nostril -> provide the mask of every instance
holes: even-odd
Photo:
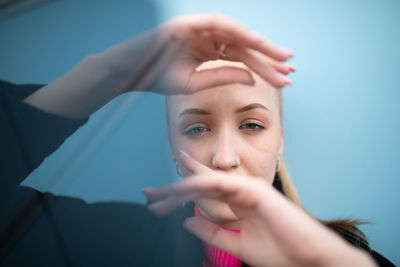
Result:
[[[240,161],[238,155],[233,154],[223,150],[219,150],[220,153],[215,153],[212,158],[212,165],[215,169],[226,170],[235,169],[240,166]]]
[[[224,161],[226,162],[219,161],[215,161],[213,165],[215,168],[220,170],[227,171],[229,170],[238,168],[240,165],[239,160],[231,160],[229,161]]]

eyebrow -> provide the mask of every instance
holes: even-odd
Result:
[[[240,113],[248,111],[253,109],[260,108],[264,109],[268,111],[269,111],[271,110],[267,107],[259,103],[253,103],[249,104],[243,107],[239,108],[234,112],[236,113]]]
[[[193,115],[210,115],[211,113],[205,110],[196,108],[189,108],[184,110],[177,116],[179,117],[190,114]],[[270,111],[271,110],[267,107],[259,103],[252,103],[240,108],[239,107],[236,111],[235,109],[235,113],[240,113],[245,112],[250,110],[259,108],[264,109],[268,111]]]
[[[212,113],[206,111],[206,110],[195,108],[189,108],[184,110],[179,114],[180,115],[177,117],[181,117],[181,116],[190,114],[195,115],[208,115]]]

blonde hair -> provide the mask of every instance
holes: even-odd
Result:
[[[368,241],[366,237],[357,227],[357,225],[368,224],[368,222],[363,221],[355,219],[351,219],[347,218],[334,220],[325,220],[319,219],[314,216],[307,211],[303,206],[294,184],[288,171],[285,163],[281,162],[280,166],[280,170],[276,174],[275,179],[279,179],[282,187],[282,192],[286,198],[302,209],[307,213],[316,219],[321,223],[329,228],[338,232],[344,235],[353,235],[355,239],[359,240],[359,241],[364,243],[364,245],[368,246]]]
[[[368,224],[368,222],[363,221],[355,219],[351,219],[347,218],[334,220],[322,220],[317,218],[309,213],[303,206],[294,184],[285,163],[281,160],[280,166],[275,176],[275,180],[279,180],[280,186],[281,186],[280,190],[285,196],[288,199],[307,213],[316,219],[321,223],[329,228],[338,232],[346,236],[350,236],[354,239],[358,241],[363,243],[363,245],[368,246],[368,241],[366,237],[357,227],[357,225]],[[282,125],[283,123],[283,99],[281,90],[278,89],[277,92],[279,104],[280,119]]]

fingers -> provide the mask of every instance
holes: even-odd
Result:
[[[255,82],[252,75],[249,71],[242,68],[227,66],[204,70],[196,70],[198,63],[185,60],[173,66],[166,76],[167,80],[164,81],[171,87],[171,93],[179,93],[190,94],[202,90],[218,86],[235,83],[238,83],[246,85],[253,85]]]
[[[162,201],[158,201],[148,205],[148,209],[153,213],[157,215],[164,215],[168,214],[177,208],[183,203],[186,201],[179,201],[175,198],[171,197],[168,197]]]
[[[220,199],[223,193],[218,190],[215,190],[215,183],[209,181],[205,181],[204,176],[193,176],[179,183],[168,186],[168,191],[164,187],[160,187],[160,191],[158,191],[158,188],[152,188],[152,190],[146,190],[145,194],[148,199],[157,200],[153,202],[147,208],[156,214],[161,215],[167,214],[181,205],[182,203],[192,201],[197,199],[204,198]]]
[[[254,71],[273,86],[277,88],[281,88],[292,83],[290,79],[278,71],[273,67],[274,65],[278,70],[289,73],[291,68],[295,69],[288,64],[274,61],[273,60],[261,55],[257,52],[252,50],[236,46],[230,46],[226,51],[227,59],[244,62],[248,67]],[[271,63],[271,62],[275,64],[273,65]]]
[[[185,152],[181,150],[179,152],[179,157],[181,162],[183,166],[184,167],[194,174],[199,173],[210,171],[210,169],[206,166],[202,164],[196,160],[192,158]]]
[[[162,186],[160,187],[154,187],[142,188],[142,191],[145,195],[149,203],[151,203],[162,199],[166,197],[170,192],[170,186]]]
[[[279,61],[284,61],[293,56],[293,52],[279,47],[264,38],[260,35],[249,30],[241,24],[230,18],[219,14],[203,14],[199,15],[196,15],[189,19],[190,26],[195,30],[199,31],[203,30],[207,30],[215,32],[219,35],[219,41],[229,44],[241,45],[242,46],[257,50]]]
[[[167,191],[162,186],[159,193],[156,188],[146,194],[150,199],[158,199],[149,206],[149,209],[156,214],[164,214],[168,213],[183,203],[204,198],[220,200],[233,205],[239,205],[251,211],[258,206],[259,202],[266,198],[269,194],[267,193],[270,186],[265,181],[260,178],[229,176],[219,173],[207,172],[209,173],[192,176],[178,183],[171,185]]]
[[[224,250],[240,258],[239,251],[240,238],[238,234],[234,232],[224,230],[219,227],[215,224],[202,218],[198,217],[192,217],[186,219],[183,226],[189,231],[202,240],[213,246]]]
[[[297,69],[293,66],[284,62],[280,62],[265,56],[265,61],[267,61],[269,65],[270,65],[277,71],[285,75],[289,74],[289,73],[297,71],[295,70]]]
[[[260,35],[251,31],[231,18],[217,14],[202,14],[177,17],[166,23],[167,31],[172,33],[172,40],[178,40],[178,43],[183,45],[184,49],[179,49],[176,63],[168,75],[168,81],[172,88],[173,93],[189,93],[217,86],[234,83],[250,85],[254,84],[254,79],[248,70],[226,66],[211,70],[205,70],[197,71],[196,68],[203,62],[210,60],[222,59],[231,61],[244,62],[250,69],[258,74],[275,88],[281,88],[292,83],[290,79],[285,76],[289,73],[295,71],[294,67],[284,62],[293,56],[292,52],[277,46],[267,40]]]

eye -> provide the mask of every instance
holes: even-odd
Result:
[[[194,136],[199,135],[205,132],[210,131],[208,128],[200,126],[195,126],[197,127],[193,127],[185,131],[184,132],[185,135]]]
[[[240,126],[239,129],[252,130],[256,130],[254,131],[260,130],[264,130],[265,128],[265,127],[257,123],[251,122],[247,123],[246,123]]]

